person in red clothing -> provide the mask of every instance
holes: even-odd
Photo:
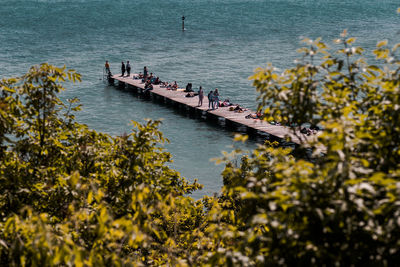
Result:
[[[111,73],[110,68],[109,62],[107,60],[105,63],[105,69],[108,76],[110,73]]]

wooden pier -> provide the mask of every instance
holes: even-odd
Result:
[[[176,90],[167,90],[166,88],[159,85],[153,85],[153,90],[148,91],[150,95],[156,98],[160,98],[164,101],[184,106],[188,109],[192,109],[205,115],[209,118],[220,119],[224,119],[227,124],[235,124],[239,126],[245,126],[249,132],[258,132],[267,134],[284,140],[286,136],[290,136],[292,141],[297,144],[301,143],[299,135],[303,141],[308,137],[300,132],[293,133],[289,127],[277,125],[272,125],[265,121],[257,119],[249,119],[245,118],[248,114],[252,114],[256,113],[248,109],[242,113],[235,112],[229,110],[229,107],[220,107],[214,110],[209,110],[208,107],[209,103],[206,92],[205,93],[202,106],[198,106],[198,97],[186,97],[187,92]],[[133,79],[138,74],[134,74],[129,77],[127,76],[121,77],[119,73],[118,75],[114,75],[109,79],[112,84],[116,79],[120,86],[131,88],[138,91],[138,93],[143,93],[145,84],[143,83],[141,79]]]

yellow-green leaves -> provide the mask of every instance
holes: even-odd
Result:
[[[379,42],[378,42],[376,46],[379,48],[383,47],[381,46],[386,46],[388,44],[388,40],[383,40]]]
[[[187,195],[202,187],[195,181],[191,184],[168,166],[172,156],[161,148],[167,140],[158,129],[160,121],[134,122],[132,133],[115,137],[93,131],[76,122],[72,112],[80,109],[76,98],[66,105],[57,98],[57,93],[65,89],[59,83],[67,79],[74,81],[81,78],[75,72],[45,64],[31,68],[29,73],[18,79],[3,80],[0,84],[0,257],[5,265],[32,265],[117,266],[146,265],[188,266],[349,265],[396,265],[400,256],[400,205],[399,167],[400,157],[400,99],[398,45],[388,50],[386,41],[379,43],[375,53],[380,61],[370,66],[361,56],[364,49],[353,46],[356,41],[344,32],[338,41],[339,49],[333,52],[320,40],[305,39],[306,46],[299,51],[302,57],[293,68],[281,71],[270,65],[257,69],[251,79],[259,94],[259,108],[273,127],[289,126],[303,143],[293,150],[290,142],[286,148],[268,142],[245,154],[239,149],[224,154],[219,161],[226,164],[222,176],[224,185],[219,195],[195,201]],[[300,135],[299,128],[313,125],[322,128],[315,136]],[[235,140],[245,142],[248,136],[235,135]]]
[[[78,82],[81,76],[73,70],[43,64],[32,68],[23,78],[1,81],[0,102],[0,220],[0,257],[5,265],[43,265],[56,266],[63,265],[86,266],[123,266],[141,263],[145,265],[152,263],[176,265],[186,253],[185,248],[199,237],[194,232],[202,222],[204,208],[201,202],[195,202],[185,195],[202,187],[196,180],[191,184],[167,166],[172,156],[161,148],[162,143],[168,141],[158,129],[160,121],[149,121],[144,124],[134,123],[134,128],[129,135],[114,137],[91,130],[75,121],[73,112],[79,110],[78,98],[70,99],[67,106],[58,98],[58,93],[64,89],[61,83],[67,79]]]
[[[245,135],[236,134],[234,137],[234,141],[239,141],[243,142],[243,143],[247,141],[248,137],[249,136]]]
[[[350,45],[354,43],[356,39],[357,38],[351,37],[353,38],[349,38],[345,40],[346,43]]]
[[[387,40],[378,43],[375,52],[379,63],[370,66],[362,56],[363,48],[353,46],[356,40],[344,33],[334,42],[342,47],[330,53],[326,46],[307,39],[303,40],[308,46],[297,50],[303,56],[293,68],[278,72],[271,64],[265,69],[258,69],[251,78],[258,92],[259,108],[264,111],[268,120],[277,121],[294,129],[317,124],[322,129],[312,141],[305,142],[292,153],[308,159],[313,163],[290,157],[282,149],[271,149],[268,145],[260,147],[247,157],[243,157],[239,166],[229,163],[223,173],[225,183],[223,198],[230,200],[236,213],[244,224],[237,246],[250,255],[260,255],[260,265],[271,258],[271,266],[278,262],[284,265],[323,265],[327,263],[341,265],[362,263],[364,259],[379,264],[395,263],[400,255],[400,251],[391,244],[398,244],[400,225],[395,219],[400,213],[399,199],[400,121],[399,56],[397,52],[400,45],[396,45],[391,49],[387,48]],[[253,230],[262,227],[256,224],[264,224],[270,230],[263,232]],[[315,150],[311,157],[305,152],[310,146]],[[294,256],[287,251],[299,251]]]

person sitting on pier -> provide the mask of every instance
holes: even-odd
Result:
[[[257,111],[257,112],[253,114],[249,114],[244,118],[249,119],[251,118],[252,119],[262,119],[263,117],[263,115],[261,111]]]
[[[164,82],[160,80],[160,87],[163,88],[167,88],[167,90],[168,90],[172,89],[170,88],[171,86],[168,82]]]
[[[151,75],[145,74],[147,75],[143,75],[142,82],[145,83],[148,81],[152,82],[151,81],[152,77],[152,73]]]
[[[173,85],[171,87],[172,90],[177,90],[178,89],[178,85],[176,81],[174,81]]]
[[[236,107],[231,107],[230,106],[229,111],[233,111],[238,113],[242,113],[248,109],[246,109],[244,108],[239,105],[236,105]]]
[[[159,77],[156,77],[153,83],[154,85],[158,85],[161,84],[161,81]]]
[[[229,99],[225,99],[221,104],[220,106],[222,107],[226,107],[234,105],[230,102],[230,100]]]
[[[192,83],[188,83],[186,86],[184,93],[185,92],[193,92],[192,87]]]
[[[149,79],[149,77],[148,76],[144,76],[144,74],[142,80],[141,78],[142,83],[146,83]]]
[[[153,86],[150,81],[151,80],[147,80],[144,88],[145,89],[144,92],[145,93],[151,90],[153,90]]]
[[[140,79],[144,76],[143,75],[140,71],[139,74],[135,76],[135,75],[131,78],[135,79]]]
[[[155,79],[152,72],[151,74],[150,72],[150,75],[146,78],[151,82],[149,83],[153,83]]]

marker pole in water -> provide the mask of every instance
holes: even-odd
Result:
[[[184,26],[184,22],[185,18],[186,17],[182,16],[182,31],[186,30],[185,29]]]

